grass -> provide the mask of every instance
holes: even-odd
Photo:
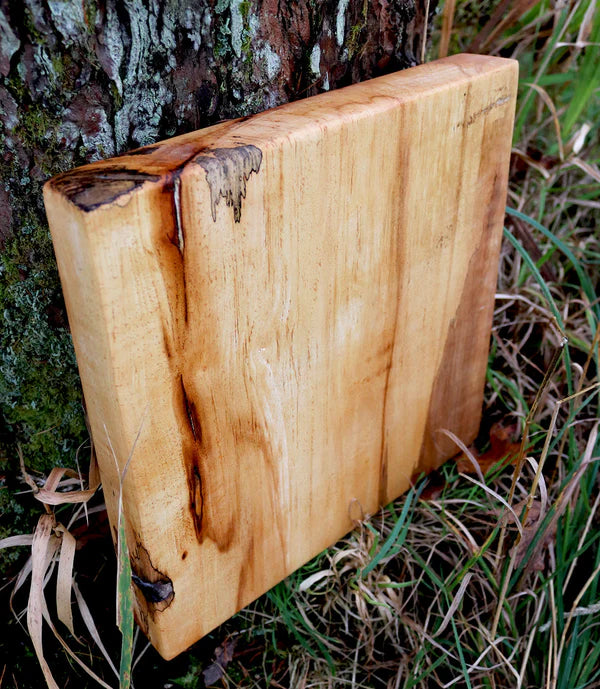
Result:
[[[600,234],[597,227],[600,208],[600,143],[587,126],[600,121],[600,11],[592,1],[504,3],[502,31],[494,31],[496,2],[483,5],[457,1],[432,40],[432,58],[441,42],[452,53],[478,44],[486,52],[520,59],[521,79],[507,212],[482,425],[477,451],[486,451],[493,423],[518,424],[524,440],[507,467],[499,464],[482,476],[459,471],[459,464],[449,462],[393,504],[362,522],[358,528],[173,662],[164,664],[138,635],[131,641],[126,622],[119,685],[127,686],[127,672],[141,686],[202,687],[209,677],[224,687],[429,687],[581,689],[600,685],[600,497],[598,467],[598,351],[600,335]],[[116,682],[93,643],[78,653],[110,684]],[[63,685],[85,686],[84,674],[74,664],[61,667]],[[104,620],[103,639],[113,657],[119,656],[120,635]],[[121,570],[120,604],[127,619],[128,574]],[[103,549],[91,544],[109,562],[111,540],[105,534]],[[86,598],[103,580],[88,576]],[[490,19],[488,27],[477,15],[482,6]],[[85,588],[85,547],[79,584]],[[90,614],[101,620],[105,612],[97,605]],[[0,666],[0,686],[10,681]],[[14,678],[14,686],[27,687],[22,678]],[[81,625],[81,604],[74,623]],[[36,579],[45,574],[36,563]]]

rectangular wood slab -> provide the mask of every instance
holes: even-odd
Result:
[[[458,450],[439,429],[449,429],[467,444],[475,438],[479,424],[504,210],[517,80],[516,61],[463,54],[297,102],[245,119],[227,122],[60,175],[45,185],[45,200],[113,532],[117,523],[118,473],[133,454],[122,490],[138,622],[165,659],[173,657],[350,530],[357,519],[400,495],[419,472],[431,470]]]

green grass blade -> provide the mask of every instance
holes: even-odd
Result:
[[[571,636],[566,655],[562,657],[559,670],[558,685],[559,689],[568,689],[572,686],[573,674],[573,665],[578,643],[578,638],[579,618],[576,618],[571,631]]]
[[[500,372],[492,369],[488,369],[487,380],[498,393],[504,405],[508,408],[510,408],[504,395],[501,394],[502,386],[507,390],[512,393],[513,400],[521,405],[525,417],[529,411],[528,403],[516,384],[506,376]],[[497,379],[501,385],[501,386],[496,384]],[[518,408],[518,404],[515,404],[515,408]]]
[[[326,660],[333,675],[335,675],[335,663],[331,655],[322,640],[323,639],[333,642],[334,640],[320,634],[317,630],[310,626],[304,618],[295,608],[290,605],[290,598],[292,593],[287,587],[283,581],[268,592],[267,596],[275,606],[279,612],[286,628],[303,648],[314,658],[318,658],[319,654],[315,650],[309,641],[314,642],[318,648],[321,655]],[[305,630],[308,637],[301,633],[301,629]]]
[[[505,228],[504,235],[521,256],[537,282],[557,323],[564,333],[564,322],[553,297],[545,281],[541,275],[537,266],[529,254],[515,237]]]
[[[570,100],[563,122],[563,135],[567,136],[588,105],[594,94],[600,86],[600,41],[600,12],[597,6],[596,9],[592,29],[588,40],[591,45],[587,46],[580,65],[573,96]]]
[[[446,661],[446,657],[441,653],[438,658],[429,666],[427,668],[422,674],[415,678],[409,679],[405,686],[406,689],[412,689],[420,685],[423,686],[421,683],[429,677],[437,668],[440,665],[445,661]],[[415,660],[414,667],[417,663]],[[422,652],[421,655],[425,655]]]
[[[589,687],[597,678],[600,674],[600,644],[595,643],[593,646],[591,651],[585,660],[583,667],[577,678],[578,682],[577,689],[582,689],[585,687]],[[593,637],[594,638],[598,638],[598,633],[597,629]],[[596,627],[600,626],[600,624],[598,623],[592,626]]]
[[[507,207],[506,212],[508,215],[516,217],[532,226],[539,231],[557,247],[569,261],[572,264],[580,282],[581,287],[590,304],[596,302],[596,292],[593,284],[580,262],[567,245],[540,223],[526,214],[511,208]],[[595,303],[594,308],[597,316],[600,316],[600,306]]]
[[[131,675],[133,640],[134,621],[132,593],[131,589],[132,573],[127,544],[123,519],[119,518],[118,533],[119,537],[118,576],[118,603],[119,627],[122,635],[119,685],[120,689],[129,689],[131,681]]]
[[[457,652],[460,660],[461,670],[467,689],[472,689],[472,687],[464,656],[462,645],[458,632],[455,619],[452,616],[451,620],[451,624],[456,644]]]
[[[362,578],[371,572],[379,563],[394,547],[395,550],[400,549],[405,540],[410,522],[407,518],[412,505],[418,498],[422,490],[423,482],[417,492],[413,486],[407,495],[404,503],[402,511],[391,532],[379,551],[362,571]]]
[[[558,325],[564,338],[563,347],[564,364],[568,395],[573,395],[573,377],[570,352],[568,342],[565,335],[565,327],[564,322],[550,291],[545,281],[541,275],[534,261],[526,250],[508,230],[504,227],[504,235],[521,256],[528,267],[539,286]],[[575,436],[573,429],[569,429],[568,439],[570,456],[574,456],[577,450]],[[568,407],[572,408],[573,405],[571,400]]]
[[[556,49],[556,45],[561,39],[571,18],[568,8],[564,8],[561,12],[545,51],[533,83],[538,83],[544,77],[549,66]],[[527,88],[525,94],[522,98],[522,103],[515,122],[514,137],[515,141],[520,141],[522,138],[522,131],[524,126],[535,103],[534,97],[535,91],[531,88]]]

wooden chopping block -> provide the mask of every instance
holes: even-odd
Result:
[[[162,655],[170,659],[346,533],[363,514],[372,513],[404,492],[418,473],[433,469],[458,450],[442,429],[448,429],[468,445],[475,437],[480,418],[505,201],[517,80],[517,62],[499,58],[459,55],[297,102],[250,117],[226,122],[59,175],[45,185],[45,200],[113,532],[116,528],[120,472],[132,457],[123,486],[123,510],[133,571],[137,621]]]

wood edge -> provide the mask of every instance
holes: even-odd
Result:
[[[357,107],[357,117],[367,116],[375,110],[393,108],[422,97],[455,87],[462,82],[487,76],[494,72],[508,70],[514,73],[514,79],[518,78],[518,61],[508,58],[462,53],[368,80],[279,106],[248,117],[230,120],[137,149],[119,156],[81,166],[55,176],[45,183],[44,190],[51,189],[86,213],[128,203],[134,194],[149,183],[165,183],[179,175],[186,166],[204,152],[209,155],[221,146],[234,143],[226,139],[233,128],[237,137],[249,136],[249,143],[260,147],[274,145],[279,140],[293,134],[299,136],[315,127],[309,117],[301,124],[291,122],[289,128],[276,120],[289,116],[306,117],[307,104],[319,105],[325,117],[333,110],[337,113],[347,100],[347,107]],[[251,130],[266,124],[271,124],[269,139],[261,139],[259,133]],[[352,92],[360,96],[353,101],[347,98]],[[455,74],[448,74],[448,66],[457,68]],[[399,92],[389,93],[390,86],[399,88]]]
[[[106,307],[97,284],[97,268],[92,249],[94,233],[88,230],[93,216],[71,203],[47,181],[43,188],[43,196],[55,254],[61,278],[69,322],[69,328],[74,346],[84,396],[90,389],[104,391],[104,402],[100,400],[90,411],[90,423],[92,427],[92,435],[98,448],[106,442],[100,423],[115,433],[110,440],[116,452],[119,467],[105,451],[97,451],[103,492],[114,546],[116,547],[119,512],[117,503],[120,480],[120,473],[127,458],[119,449],[124,418],[116,401],[112,406],[114,419],[104,418],[102,413],[119,395],[112,366],[108,366],[99,372],[94,370],[95,361],[111,361],[111,338],[104,318],[97,318],[92,329],[78,323],[81,304],[72,303],[77,299],[82,300],[92,309],[104,312]],[[128,506],[124,512],[129,556],[132,563],[139,543],[143,547],[147,540],[145,528],[139,517],[137,500],[125,500]],[[144,600],[136,594],[137,590],[132,581],[132,593],[134,604],[134,613],[139,626],[148,631],[155,627],[159,639],[163,636],[155,625],[144,622],[150,618]],[[75,244],[82,259],[83,269],[76,270],[68,249]],[[98,376],[111,381],[103,386],[98,383]],[[74,230],[80,234],[76,242],[71,239]],[[152,643],[158,643],[155,632]],[[66,270],[69,270],[69,277],[65,281]]]
[[[114,370],[109,366],[95,374],[93,365],[88,365],[87,361],[111,361],[111,338],[104,319],[95,319],[93,330],[77,323],[82,309],[74,304],[75,299],[84,300],[88,311],[94,309],[103,312],[107,309],[98,286],[97,269],[91,247],[94,234],[89,231],[90,215],[69,201],[47,181],[43,188],[44,203],[65,301],[70,332],[76,356],[83,394],[90,389],[103,389],[93,378],[101,375],[103,382],[108,378],[110,382],[109,389],[117,397],[118,387],[114,381]],[[111,527],[116,527],[117,511],[109,490],[120,484],[119,469],[113,461],[105,461],[100,468],[108,516]],[[66,247],[78,246],[78,251],[84,262],[84,270],[75,271]],[[139,530],[134,526],[139,520],[136,509],[130,510],[133,503],[129,503],[128,520],[132,535]],[[74,243],[70,238],[74,226],[81,236]],[[111,401],[99,404],[101,408],[111,407]],[[118,454],[118,440],[114,437],[112,441]],[[66,270],[70,270],[70,277],[65,280]],[[93,411],[90,415],[90,422],[93,423]],[[126,458],[118,458],[122,464]],[[100,461],[102,453],[97,453]],[[110,426],[110,421],[106,419],[106,423]],[[117,404],[112,409],[119,409]]]

